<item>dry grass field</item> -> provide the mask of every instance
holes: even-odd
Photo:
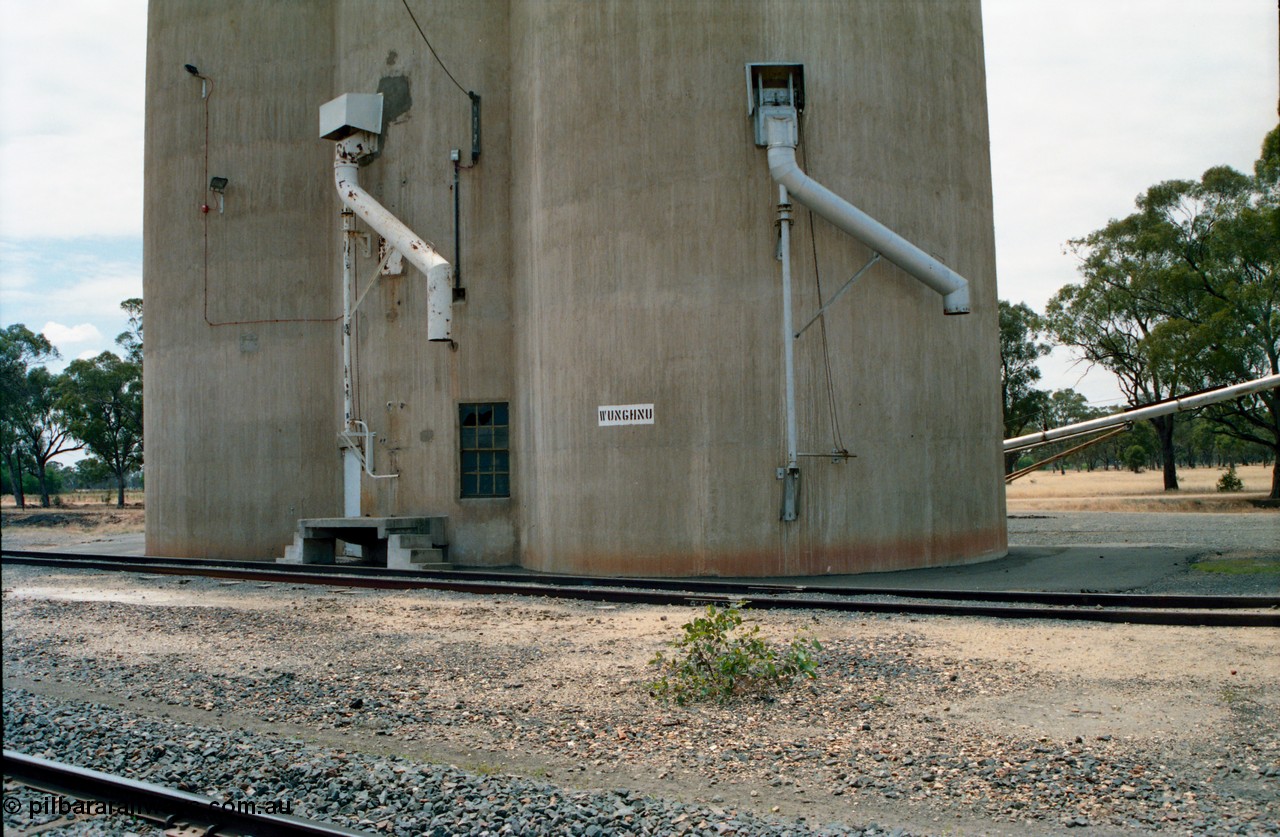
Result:
[[[95,491],[63,494],[51,508],[40,508],[38,496],[29,498],[25,509],[17,509],[13,496],[5,495],[0,503],[0,524],[5,544],[11,548],[27,548],[44,549],[89,542],[111,536],[141,533],[145,526],[145,512],[141,490],[126,492],[126,508],[116,508],[116,492],[109,492],[109,501],[103,502],[108,492]]]
[[[1130,471],[1069,471],[1064,473],[1040,471],[1017,480],[1006,488],[1009,511],[1057,510],[1106,511],[1257,511],[1269,492],[1272,475],[1272,466],[1253,465],[1236,468],[1244,487],[1241,492],[1218,492],[1216,485],[1226,469],[1216,468],[1179,469],[1179,487],[1178,491],[1164,491],[1162,471],[1148,470],[1136,474]]]

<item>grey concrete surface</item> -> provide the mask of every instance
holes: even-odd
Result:
[[[65,545],[48,547],[46,551],[119,556],[141,556],[146,554],[145,545],[145,535],[141,533],[131,533],[119,535],[106,536],[89,541]]]
[[[994,561],[958,566],[838,577],[840,584],[879,589],[904,588],[914,589],[1078,592],[1085,590],[1100,592],[1126,592],[1154,587],[1172,576],[1182,574],[1191,560],[1203,551],[1189,548],[1072,546],[1068,547],[1011,547],[1009,556]],[[778,581],[785,583],[804,583],[816,586],[835,586],[832,576]]]
[[[1009,514],[1009,556],[997,560],[960,566],[895,572],[780,580],[828,587],[837,584],[885,589],[894,587],[951,590],[1010,590],[1193,593],[1280,595],[1280,575],[1269,573],[1230,575],[1196,571],[1191,565],[1199,559],[1231,554],[1280,560],[1280,513],[1270,511],[1253,513],[1176,513],[1048,512]]]

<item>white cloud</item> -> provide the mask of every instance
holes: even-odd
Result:
[[[27,238],[63,238],[76,235],[139,235],[142,221],[142,166],[146,17],[145,0],[63,0],[19,5],[11,0],[0,0],[7,21],[0,31],[0,171],[7,193],[0,205],[0,236]]]
[[[62,359],[49,364],[54,371],[62,369],[74,353],[95,356],[104,351],[120,352],[113,339],[127,327],[127,316],[119,307],[122,300],[142,295],[140,239],[89,240],[20,242],[0,241],[0,325],[24,323],[34,330],[43,322],[49,339],[62,350]]]
[[[69,344],[82,343],[101,339],[102,335],[98,328],[90,323],[84,323],[74,326],[68,326],[54,321],[46,322],[41,330],[42,334],[59,348]]]
[[[123,322],[125,318],[119,308],[120,302],[127,298],[142,296],[141,266],[105,262],[87,265],[74,276],[51,279],[27,268],[5,269],[0,275],[0,295],[3,299],[3,319],[7,322],[38,322],[52,315],[71,321],[96,322],[105,319]]]

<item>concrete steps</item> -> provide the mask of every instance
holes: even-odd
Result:
[[[287,546],[279,563],[330,564],[336,563],[336,543],[358,544],[365,558],[376,566],[385,566],[390,569],[415,570],[451,569],[447,556],[446,517],[353,517],[349,518],[317,518],[299,520],[293,543]]]
[[[447,570],[452,568],[446,557],[446,544],[437,544],[431,535],[413,534],[392,534],[387,539],[387,560],[386,565],[388,569],[417,570]]]

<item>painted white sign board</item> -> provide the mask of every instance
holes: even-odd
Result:
[[[597,407],[598,419],[598,426],[604,427],[613,426],[642,425],[654,425],[654,404],[642,404],[603,406]]]

